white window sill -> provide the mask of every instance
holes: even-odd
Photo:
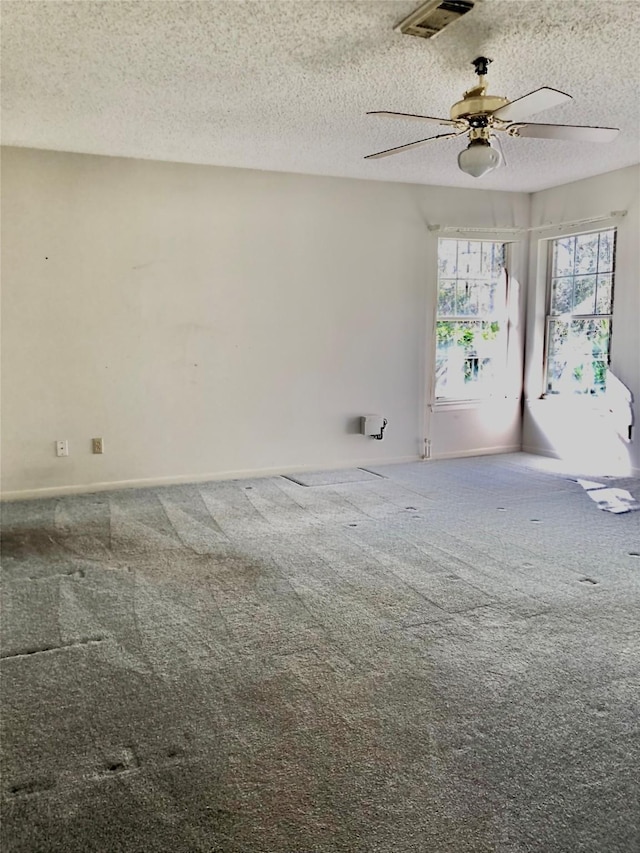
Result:
[[[530,398],[525,401],[528,406],[537,405],[550,406],[575,410],[595,410],[600,411],[609,409],[609,404],[605,394],[597,396],[583,395],[578,394],[574,395],[545,395],[535,398]]]

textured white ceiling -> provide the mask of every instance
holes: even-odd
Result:
[[[2,127],[4,144],[80,152],[439,185],[531,191],[627,166],[640,160],[639,59],[640,1],[628,0],[479,0],[474,10],[430,41],[397,34],[392,27],[419,4],[418,0],[234,0],[125,2],[2,0]],[[607,145],[503,138],[508,166],[478,181],[457,170],[456,157],[465,139],[439,141],[385,160],[363,161],[364,155],[440,132],[427,124],[365,116],[366,110],[388,110],[446,116],[450,106],[475,81],[471,60],[479,54],[491,56],[490,91],[513,99],[544,84],[573,94],[574,101],[536,116],[536,121],[621,127],[619,139]]]

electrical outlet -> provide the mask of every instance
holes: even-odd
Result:
[[[59,440],[55,442],[56,454],[57,457],[65,457],[69,455],[68,442],[67,440]]]
[[[104,454],[104,441],[102,437],[92,438],[92,450],[93,454]]]

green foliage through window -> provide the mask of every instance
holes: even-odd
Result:
[[[506,244],[491,241],[443,239],[439,241],[438,266],[438,300],[436,330],[436,397],[464,399],[489,393],[499,379],[506,358],[505,319],[506,297]]]

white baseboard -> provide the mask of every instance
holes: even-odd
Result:
[[[372,467],[410,462],[421,461],[421,457],[417,455],[400,457],[342,461],[329,465],[302,465],[245,470],[240,470],[139,479],[56,486],[40,488],[0,492],[0,501],[11,501],[37,499],[98,492],[206,482],[211,481],[272,477],[288,474],[326,470],[337,470],[345,468]]]
[[[511,445],[486,448],[479,448],[461,451],[455,451],[443,453],[433,453],[430,460],[438,460],[460,458],[490,455],[494,455],[517,452],[522,451],[521,444]]]
[[[552,450],[546,449],[525,445],[522,446],[522,451],[534,455],[542,456],[555,459],[561,459],[560,455]]]

